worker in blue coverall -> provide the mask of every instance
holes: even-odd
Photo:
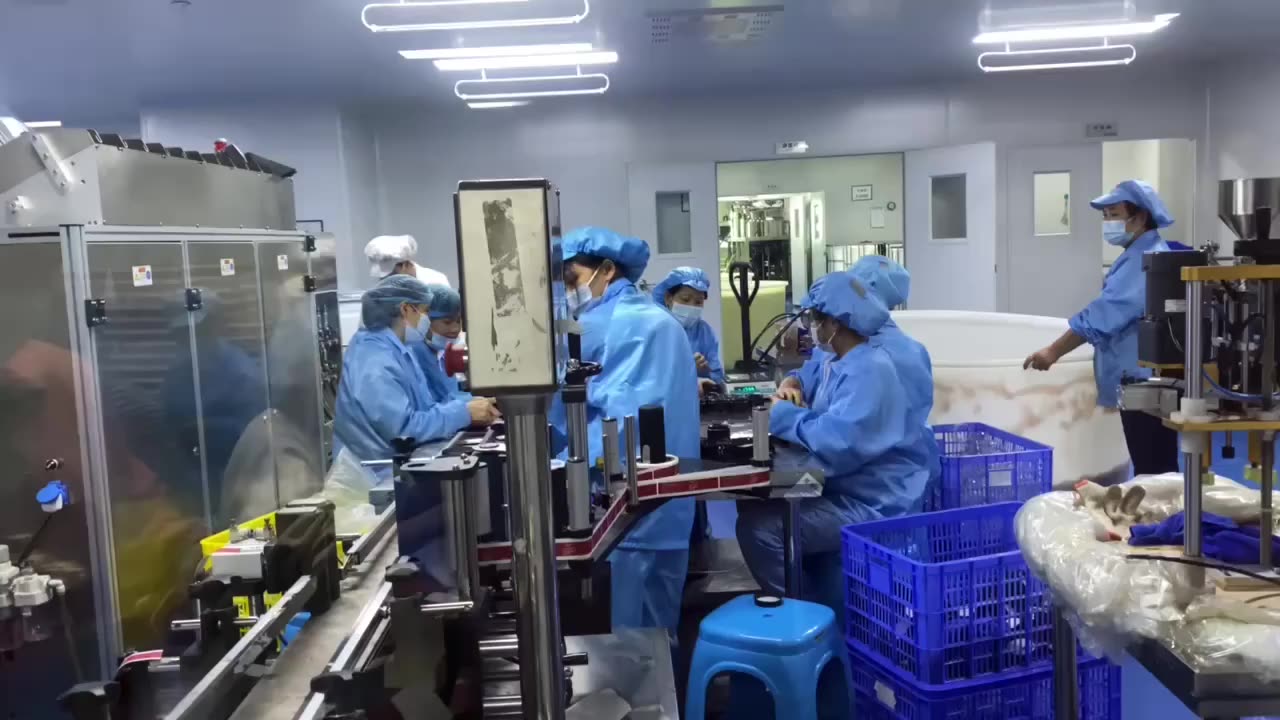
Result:
[[[1105,242],[1125,249],[1106,274],[1100,296],[1069,320],[1069,329],[1050,345],[1029,355],[1023,367],[1047,371],[1063,356],[1087,342],[1094,346],[1094,367],[1098,406],[1117,409],[1122,378],[1144,379],[1151,376],[1151,370],[1138,366],[1138,322],[1144,314],[1147,280],[1142,268],[1142,257],[1145,253],[1169,251],[1169,247],[1159,234],[1159,229],[1171,226],[1174,220],[1155,190],[1148,183],[1128,179],[1090,203],[1103,214],[1102,231]],[[1164,426],[1160,418],[1138,411],[1120,411],[1121,419],[1134,473],[1138,475],[1178,471],[1178,441],[1176,432]]]
[[[698,372],[700,393],[705,393],[708,387],[725,384],[725,373],[720,357],[719,342],[709,324],[702,317],[710,286],[706,273],[700,269],[692,267],[680,267],[673,270],[653,289],[653,299],[660,305],[668,309],[684,328],[694,353],[695,364]]]
[[[808,451],[814,464],[825,472],[822,497],[798,500],[800,545],[804,554],[832,553],[840,548],[840,531],[845,525],[919,511],[937,457],[933,439],[922,434],[917,416],[912,412],[908,392],[887,349],[870,341],[889,319],[888,308],[867,284],[847,273],[835,273],[817,281],[802,305],[818,349],[824,353],[815,379],[799,393],[779,391],[774,397],[770,417],[770,434]],[[786,508],[775,502],[741,501],[738,508],[737,537],[749,569],[764,591],[781,594],[784,590],[782,515]]]
[[[459,399],[470,401],[474,396],[461,390],[458,381],[444,370],[444,350],[459,338],[462,329],[461,312],[461,297],[457,291],[446,285],[427,284],[431,299],[428,312],[429,324],[424,332],[413,331],[409,345],[415,359],[423,371],[433,398],[439,403]]]
[[[471,425],[487,425],[501,417],[492,399],[438,398],[432,394],[428,381],[406,340],[411,328],[418,337],[425,336],[430,320],[431,293],[425,284],[410,276],[396,274],[384,279],[362,296],[362,327],[353,337],[344,355],[343,370],[336,402],[334,433],[334,457],[343,447],[360,461],[389,459],[394,454],[390,442],[398,437],[412,437],[420,443],[446,438]]]
[[[672,315],[658,307],[634,286],[649,262],[650,250],[644,241],[601,228],[587,227],[568,232],[562,239],[566,293],[582,333],[582,360],[601,364],[602,372],[588,383],[589,448],[592,465],[602,455],[601,420],[636,415],[642,406],[658,404],[664,408],[667,453],[682,458],[700,457],[698,385],[693,353],[684,330]],[[611,554],[613,627],[662,627],[674,638],[679,620],[695,503],[693,499],[670,500],[639,521]],[[561,414],[551,414],[561,433],[566,432]],[[623,452],[634,459],[639,448]]]

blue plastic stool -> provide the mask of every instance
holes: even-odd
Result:
[[[825,606],[798,600],[743,595],[733,599],[714,611],[702,621],[691,664],[685,710],[685,720],[705,720],[706,690],[715,677],[722,673],[739,673],[756,678],[764,685],[773,699],[778,716],[796,720],[815,720],[818,716],[818,683],[824,669],[832,661],[843,663],[836,650],[839,640],[833,611]]]

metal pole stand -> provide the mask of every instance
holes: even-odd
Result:
[[[513,581],[517,609],[522,717],[538,720],[564,720],[566,709],[562,639],[558,615],[557,578],[547,422],[548,395],[540,394],[500,397],[499,404],[507,424],[510,494],[512,503],[521,509],[519,523],[513,530]]]
[[[1080,716],[1078,689],[1078,671],[1076,642],[1073,631],[1061,608],[1055,605],[1053,611],[1053,678],[1055,719],[1060,720],[1077,720]]]

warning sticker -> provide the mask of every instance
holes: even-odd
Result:
[[[283,271],[289,269],[289,260],[287,255],[282,254],[277,256],[277,264],[278,270]]]
[[[133,287],[148,287],[153,285],[153,277],[151,265],[132,266],[133,282]]]
[[[236,274],[235,267],[235,262],[233,258],[222,258],[220,261],[220,265],[221,275],[225,277],[228,276],[233,276]]]

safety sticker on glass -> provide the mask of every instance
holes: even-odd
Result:
[[[287,255],[282,254],[277,256],[277,268],[281,271],[288,270],[289,266],[289,260]]]
[[[133,287],[148,287],[153,285],[153,277],[151,265],[132,266]]]
[[[233,276],[236,274],[235,267],[235,262],[233,258],[222,258],[220,261],[220,265],[221,275],[225,277],[229,276]]]

